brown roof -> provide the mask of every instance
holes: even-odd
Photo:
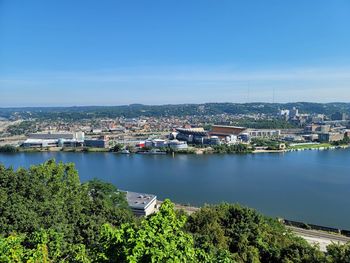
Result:
[[[211,135],[219,135],[223,136],[232,135],[238,135],[242,133],[242,132],[246,130],[246,128],[244,127],[229,126],[219,125],[214,125],[213,124],[212,129],[210,132]]]

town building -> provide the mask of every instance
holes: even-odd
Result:
[[[323,114],[316,114],[311,116],[310,117],[310,122],[315,123],[320,123],[324,121],[325,119],[325,115]]]
[[[325,133],[330,132],[331,128],[331,126],[330,125],[322,124],[316,124],[312,123],[312,124],[306,126],[305,129],[306,132],[316,133],[318,132]]]
[[[290,111],[286,109],[283,109],[279,111],[278,116],[279,118],[284,120],[287,121],[288,121],[290,115]]]
[[[320,133],[319,136],[319,141],[322,142],[331,142],[340,141],[344,139],[344,133],[340,133],[331,132],[327,133]]]
[[[64,139],[68,139],[72,140],[74,138],[74,134],[72,133],[31,133],[33,134],[29,134],[28,137],[30,139],[53,140]]]
[[[249,136],[253,138],[256,137],[279,137],[281,134],[281,130],[265,129],[247,129]]]
[[[291,111],[290,109],[289,117],[293,119],[294,118],[298,117],[299,116],[299,112],[298,108],[294,107],[293,107]]]
[[[167,145],[165,140],[161,139],[155,139],[152,141],[153,147],[166,147]]]
[[[157,198],[155,195],[126,191],[126,199],[129,206],[134,214],[138,216],[147,216],[153,214],[157,209]]]
[[[36,148],[53,147],[57,147],[58,145],[58,140],[56,139],[31,139],[31,138],[24,141],[21,146],[25,148]]]
[[[82,146],[84,141],[84,132],[77,132],[73,133],[37,133],[29,134],[28,136],[29,138],[22,143],[22,147],[29,148],[33,148],[56,147],[75,147]]]
[[[100,148],[108,148],[109,144],[109,141],[107,137],[105,136],[103,136],[98,139],[85,139],[84,141],[84,145],[85,147]]]

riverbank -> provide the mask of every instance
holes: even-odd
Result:
[[[327,143],[324,143],[320,144],[307,144],[303,145],[291,146],[289,148],[282,150],[256,150],[251,153],[283,153],[288,152],[303,151],[320,150],[318,151],[325,150],[331,150],[342,149],[346,149],[350,147],[350,145],[343,145],[335,146],[331,144]]]
[[[207,154],[205,155],[220,154],[246,154],[271,153],[281,153],[299,151],[322,150],[326,150],[345,149],[350,147],[350,145],[343,145],[335,146],[326,142],[321,144],[312,144],[294,145],[282,150],[275,150],[263,149],[241,152],[228,152],[230,153],[222,152],[215,152],[211,147],[205,148],[189,148],[188,150],[174,151],[168,151],[164,153],[168,154],[172,155],[177,154],[193,154],[200,155]],[[27,153],[53,152],[58,152],[81,153],[109,153],[107,152],[119,154],[123,152],[115,152],[108,148],[89,148],[85,147],[81,148],[65,147],[58,147],[36,148],[23,148],[19,147],[14,151],[8,153],[14,153],[18,152]],[[133,154],[138,152],[130,152]]]

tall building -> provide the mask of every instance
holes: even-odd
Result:
[[[291,111],[290,109],[290,116],[289,114],[290,118],[294,118],[299,116],[299,110],[295,107],[293,107]]]

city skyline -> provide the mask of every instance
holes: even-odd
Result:
[[[157,105],[168,104],[217,102],[291,102],[300,101],[323,102],[350,102],[350,35],[348,35],[350,3],[346,1],[291,1],[263,3],[256,1],[245,3],[222,1],[220,5],[205,1],[181,1],[171,2],[155,1],[148,3],[106,1],[101,4],[79,1],[59,1],[55,2],[37,1],[30,3],[2,0],[0,4],[0,107],[21,106],[122,105],[136,103]]]

